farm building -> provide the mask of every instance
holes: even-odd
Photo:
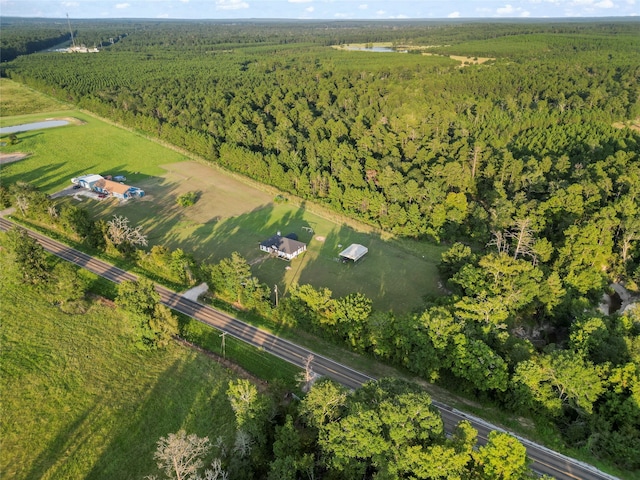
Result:
[[[306,244],[295,239],[295,234],[291,234],[283,237],[279,233],[260,243],[260,250],[277,256],[284,259],[291,260],[305,251],[306,251]]]
[[[88,189],[92,190],[97,182],[104,179],[101,175],[93,174],[89,174],[79,177],[70,179],[72,183]]]
[[[98,193],[107,194],[120,199],[126,199],[134,197],[142,197],[146,193],[141,189],[103,178],[101,175],[93,174],[89,174],[83,176],[71,179],[71,182],[82,187],[89,189]]]
[[[351,260],[354,262],[356,262],[364,256],[368,252],[368,248],[363,246],[359,244],[352,244],[347,248],[338,254],[343,261]]]

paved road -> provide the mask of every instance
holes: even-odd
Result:
[[[207,324],[240,340],[263,349],[280,358],[302,368],[309,355],[314,355],[313,367],[315,373],[329,377],[350,388],[356,388],[366,382],[375,379],[369,376],[295,344],[252,326],[222,312],[183,297],[179,294],[161,286],[155,286],[164,304],[203,323]],[[589,465],[582,463],[515,435],[526,446],[528,455],[532,462],[531,466],[536,472],[564,480],[610,480],[616,478],[602,472]],[[46,250],[63,259],[72,262],[105,278],[117,283],[127,280],[136,280],[136,276],[33,231],[28,232],[41,243]],[[502,430],[480,419],[438,402],[433,404],[440,409],[447,431],[451,431],[460,420],[468,420],[478,432],[479,443],[485,443],[490,430]],[[5,218],[0,218],[0,230],[8,230],[13,224]]]

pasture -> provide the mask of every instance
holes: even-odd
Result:
[[[41,113],[54,112],[71,108],[72,107],[29,88],[24,85],[10,80],[6,78],[0,78],[0,111],[2,116],[15,116],[37,112]]]
[[[140,352],[133,347],[128,322],[118,310],[95,303],[84,315],[67,315],[44,300],[38,291],[26,287],[17,281],[18,275],[5,252],[0,252],[0,265],[4,274],[0,277],[3,317],[0,333],[0,386],[2,393],[0,436],[0,470],[4,479],[140,479],[149,474],[158,473],[153,456],[158,438],[183,428],[188,432],[216,439],[220,434],[231,444],[235,433],[234,415],[226,396],[229,381],[234,378],[231,372],[205,355],[172,342],[167,349],[154,352]]]
[[[0,147],[0,153],[22,152],[29,155],[26,159],[2,166],[2,177],[5,185],[21,181],[31,183],[50,194],[70,187],[70,178],[89,173],[126,175],[128,184],[145,189],[146,197],[123,203],[111,199],[100,201],[80,197],[76,200],[68,197],[60,201],[80,203],[98,217],[109,218],[115,214],[127,216],[133,225],[141,225],[151,244],[161,244],[191,252],[200,260],[216,262],[237,251],[252,264],[254,275],[271,287],[277,285],[281,295],[294,283],[330,288],[336,297],[359,291],[373,299],[375,309],[408,312],[420,307],[424,295],[439,295],[436,265],[443,249],[418,242],[400,241],[380,235],[367,227],[334,215],[316,206],[274,201],[277,193],[198,161],[137,134],[75,110],[60,110],[1,118],[0,125],[5,126],[32,122],[49,118],[72,118],[74,123],[66,126],[17,134],[19,143]],[[291,262],[268,258],[258,249],[258,244],[278,231],[297,234],[300,240],[308,244],[307,253]],[[360,243],[370,248],[367,256],[358,264],[337,263],[338,252],[351,243]],[[197,192],[198,200],[192,207],[180,207],[176,201],[177,197],[188,192]],[[28,95],[31,90],[25,89],[20,95]],[[312,227],[313,234],[302,228]]]

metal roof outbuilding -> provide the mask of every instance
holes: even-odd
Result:
[[[352,260],[355,262],[361,258],[368,252],[368,248],[362,245],[358,244],[352,244],[340,253],[339,252],[339,257]]]

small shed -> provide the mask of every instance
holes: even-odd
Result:
[[[338,254],[343,261],[350,260],[356,262],[364,256],[368,252],[368,248],[362,245],[358,244],[352,244],[347,248]]]
[[[306,251],[306,244],[288,237],[289,236],[284,237],[278,234],[273,236],[266,240],[260,243],[260,250],[277,256],[287,260],[291,260],[305,251]]]

